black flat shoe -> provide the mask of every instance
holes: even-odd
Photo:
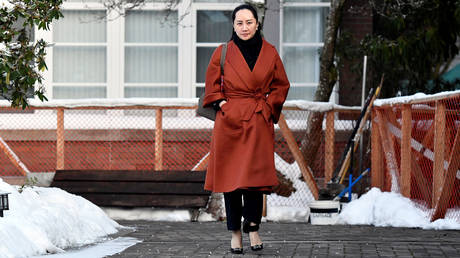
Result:
[[[259,245],[257,245],[251,246],[251,250],[254,251],[259,251],[263,249],[263,243]]]
[[[243,248],[230,248],[230,252],[234,254],[242,254],[243,252]]]

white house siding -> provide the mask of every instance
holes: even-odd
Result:
[[[212,51],[223,42],[229,40],[231,35],[231,10],[242,2],[230,0],[184,0],[167,16],[162,3],[150,1],[140,9],[128,12],[126,16],[120,16],[115,12],[109,14],[107,20],[96,19],[106,12],[103,5],[97,1],[87,1],[71,0],[65,2],[62,7],[65,17],[53,23],[50,31],[35,31],[36,39],[42,38],[55,45],[48,51],[47,62],[49,69],[44,74],[47,96],[52,99],[107,98],[136,98],[141,97],[164,98],[193,98],[199,96],[204,87],[204,74]],[[311,100],[319,78],[319,52],[323,44],[323,28],[325,24],[325,15],[329,7],[329,1],[313,0],[287,0],[283,3],[276,0],[267,0],[269,8],[265,18],[264,34],[268,41],[276,46],[282,58],[292,85],[291,93],[287,98]]]

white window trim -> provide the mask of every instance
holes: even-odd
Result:
[[[310,42],[288,43],[284,43],[284,32],[283,28],[284,20],[284,7],[297,7],[320,8],[326,8],[326,7],[330,8],[331,5],[330,2],[311,2],[307,3],[303,2],[284,2],[284,1],[280,3],[280,28],[279,26],[280,34],[280,55],[282,59],[283,57],[284,47],[305,47],[315,49],[321,48],[324,46],[324,42]],[[291,83],[291,87],[303,87],[314,88],[318,87],[319,83],[311,82],[304,82],[300,83]],[[315,62],[315,74],[319,75],[320,70],[319,57]],[[318,16],[317,19],[321,19]]]

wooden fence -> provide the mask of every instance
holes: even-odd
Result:
[[[400,192],[404,196],[410,198],[423,206],[431,212],[431,220],[433,221],[439,218],[444,218],[448,209],[460,206],[460,92],[455,92],[451,94],[440,94],[432,96],[386,100],[374,107],[373,112],[371,142],[372,140],[372,186],[388,191]],[[460,213],[455,215],[460,220]]]

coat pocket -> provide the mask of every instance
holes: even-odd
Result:
[[[230,102],[225,103],[227,104],[222,105],[220,115],[220,121],[218,122],[221,122],[218,127],[218,130],[228,134],[233,134],[242,132],[243,127],[242,126],[241,115],[238,108],[233,106]]]

